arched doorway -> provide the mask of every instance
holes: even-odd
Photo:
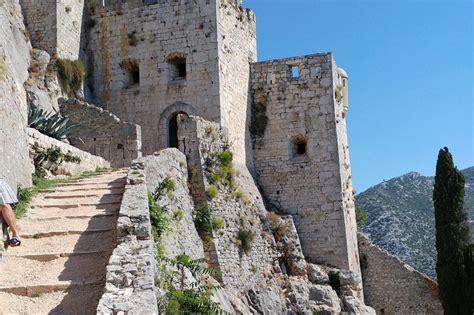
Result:
[[[179,114],[183,114],[187,115],[187,113],[181,111],[173,114],[170,119],[168,125],[168,147],[174,148],[178,148],[179,147],[178,134],[178,124],[177,119]]]

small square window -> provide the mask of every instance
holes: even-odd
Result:
[[[299,66],[291,66],[291,77],[294,78],[298,78],[300,75],[300,71]]]
[[[175,56],[169,59],[168,58],[169,69],[170,79],[173,80],[178,80],[185,79],[187,75],[187,71],[186,58],[182,56]]]
[[[290,157],[295,158],[303,156],[307,156],[308,152],[308,142],[306,138],[302,135],[298,135],[294,137],[293,137],[290,144]]]
[[[306,154],[306,142],[301,142],[296,144],[297,148],[296,146],[296,152],[299,156],[300,155]]]

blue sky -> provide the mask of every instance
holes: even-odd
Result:
[[[337,64],[349,73],[349,98],[348,129],[354,186],[358,193],[382,181],[412,171],[417,171],[425,175],[433,175],[438,151],[442,146],[447,146],[453,154],[455,162],[460,169],[474,165],[473,76],[473,5],[471,1],[393,1],[375,0],[371,1],[267,0],[244,0],[244,5],[253,9],[257,17],[258,43],[258,57],[262,60],[330,51],[334,53]]]

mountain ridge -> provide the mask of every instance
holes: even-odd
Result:
[[[432,200],[432,196],[434,181],[434,176],[424,176],[414,170],[402,175],[383,182],[370,188],[356,196],[356,206],[364,209],[367,214],[367,222],[358,228],[375,244],[383,248],[417,270],[435,279],[435,259],[436,255],[435,244],[434,211]],[[465,192],[465,206],[467,210],[472,240],[474,233],[474,166],[461,170],[466,179]]]

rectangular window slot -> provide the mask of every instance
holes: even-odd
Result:
[[[292,78],[298,78],[300,75],[300,71],[299,66],[291,66],[291,74]]]

